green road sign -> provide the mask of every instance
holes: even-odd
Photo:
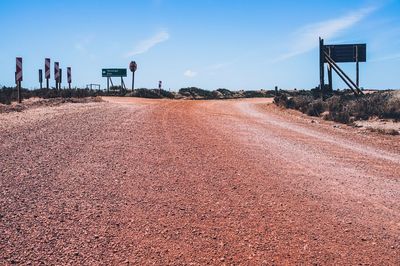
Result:
[[[113,68],[115,69],[102,69],[102,77],[127,77],[127,69]]]

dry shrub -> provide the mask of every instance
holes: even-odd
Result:
[[[378,128],[368,127],[367,129],[372,132],[374,132],[385,135],[389,135],[396,136],[400,135],[400,132],[398,130],[392,129],[386,129]]]

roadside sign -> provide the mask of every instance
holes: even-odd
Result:
[[[23,80],[22,65],[22,59],[21,57],[17,57],[16,60],[16,76],[15,78],[17,83]]]
[[[341,45],[325,45],[324,48],[326,53],[337,63],[341,63],[362,62],[366,62],[367,58],[366,51],[366,44],[343,44]],[[327,61],[325,58],[325,63],[327,63]]]
[[[43,81],[43,76],[42,69],[39,69],[39,83],[42,83]]]
[[[72,82],[71,67],[67,67],[67,83],[71,83]]]
[[[131,61],[129,67],[131,72],[136,72],[137,68],[137,63],[135,61]]]
[[[54,79],[58,82],[60,77],[59,64],[59,62],[55,62],[54,65]]]
[[[115,68],[111,69],[102,69],[102,77],[127,77],[127,69]]]
[[[50,58],[46,58],[45,61],[45,77],[46,79],[50,79],[51,72],[50,69]]]

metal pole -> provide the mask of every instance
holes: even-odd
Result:
[[[134,90],[134,85],[135,77],[135,73],[133,70],[132,75],[132,93]]]
[[[107,77],[107,93],[109,93],[109,83],[110,79],[111,78]]]
[[[46,88],[49,89],[49,79],[46,79]]]

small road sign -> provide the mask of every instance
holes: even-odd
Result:
[[[16,60],[16,64],[15,79],[17,87],[17,94],[18,102],[20,103],[22,102],[21,87],[21,83],[23,79],[22,66],[22,59],[21,57],[17,57]]]
[[[130,70],[132,73],[132,92],[134,91],[135,75],[135,73],[137,69],[137,63],[135,61],[131,61],[129,66]]]
[[[50,67],[50,58],[46,58],[45,61],[45,77],[46,79],[50,79],[51,74]]]
[[[22,59],[21,57],[17,57],[16,60],[16,78],[15,76],[16,82],[21,82],[23,80],[22,65]]]
[[[55,62],[54,65],[54,78],[56,82],[56,89],[58,89],[60,79],[60,75],[59,62]]]
[[[60,75],[59,70],[59,62],[55,62],[54,65],[54,78],[58,83]]]
[[[72,82],[72,80],[71,67],[67,67],[67,82],[70,83]]]
[[[129,67],[131,72],[136,72],[137,68],[137,63],[135,61],[131,61]]]

